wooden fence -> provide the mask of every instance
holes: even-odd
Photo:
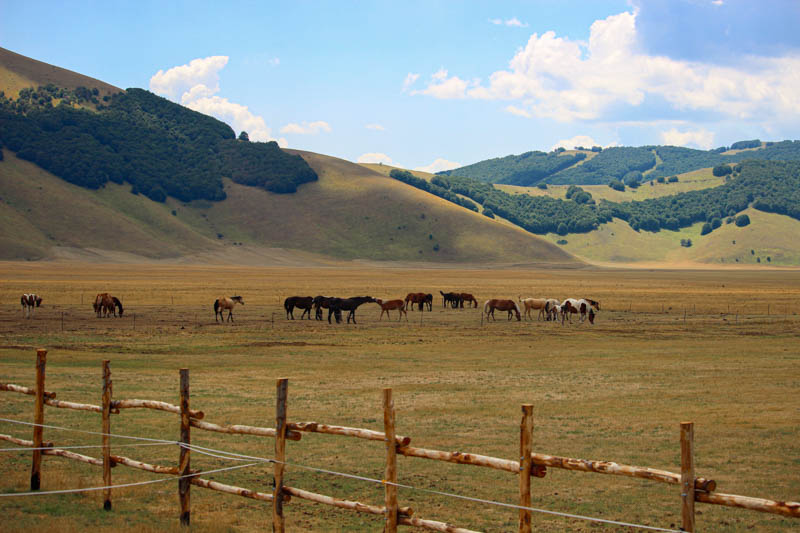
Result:
[[[111,375],[109,361],[102,361],[102,382],[101,405],[84,404],[56,399],[56,393],[45,391],[46,350],[38,349],[36,355],[36,382],[34,388],[11,384],[0,384],[0,391],[10,391],[34,396],[33,440],[29,441],[0,433],[0,439],[32,448],[31,491],[41,489],[41,455],[56,456],[103,467],[104,509],[112,509],[112,468],[120,465],[155,473],[179,476],[180,523],[190,525],[190,489],[191,485],[272,503],[273,531],[284,532],[284,505],[294,497],[348,510],[384,516],[386,532],[396,532],[398,524],[451,533],[469,533],[469,530],[438,521],[416,517],[412,509],[398,504],[397,455],[491,468],[519,475],[519,532],[531,532],[531,498],[531,477],[545,477],[548,467],[631,477],[678,485],[681,503],[683,531],[695,531],[695,503],[700,502],[800,518],[800,503],[717,493],[715,481],[695,475],[692,422],[682,423],[680,429],[681,473],[645,467],[540,454],[532,451],[533,406],[522,405],[519,441],[520,461],[467,453],[441,451],[410,446],[411,438],[395,434],[395,413],[391,388],[383,389],[384,431],[307,422],[290,422],[287,417],[288,379],[277,379],[276,428],[241,425],[220,425],[206,421],[204,412],[190,408],[189,370],[180,369],[180,406],[159,401],[134,399],[113,400]],[[340,499],[285,485],[283,480],[287,440],[300,441],[303,433],[321,433],[384,442],[386,450],[384,482],[385,497],[383,506]],[[201,478],[202,472],[191,468],[191,428],[221,433],[253,435],[274,438],[274,488],[269,494]],[[130,408],[154,409],[180,415],[180,454],[177,466],[154,465],[111,453],[111,415]],[[45,406],[94,412],[101,414],[102,458],[96,458],[58,448],[43,438]]]

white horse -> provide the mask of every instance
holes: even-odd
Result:
[[[545,310],[547,317],[548,322],[549,320],[556,321],[561,313],[560,301],[555,299],[546,299],[546,305]]]
[[[571,323],[571,314],[580,314],[580,322],[584,322],[584,321],[588,315],[589,323],[593,324],[595,315],[595,309],[599,310],[599,303],[592,300],[568,298],[561,303],[562,311],[562,325],[567,317]]]
[[[32,294],[23,294],[21,297],[21,304],[26,317],[29,318],[33,316],[35,308],[40,307],[42,300],[43,299],[36,294],[30,293]]]

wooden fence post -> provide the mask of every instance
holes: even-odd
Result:
[[[180,442],[187,445],[191,444],[189,403],[190,399],[189,374],[189,369],[180,369]],[[186,477],[181,477],[178,484],[180,505],[181,509],[180,522],[182,526],[190,526],[190,478]],[[180,450],[178,471],[180,476],[186,476],[190,474],[190,450],[181,445]]]
[[[272,508],[273,522],[273,532],[278,533],[283,533],[285,529],[285,524],[283,512],[283,480],[284,468],[287,425],[287,413],[288,379],[282,378],[277,380],[276,425],[274,479],[273,504]]]
[[[695,532],[695,475],[693,441],[693,422],[682,422],[680,426],[681,458],[681,484],[682,510],[682,530],[689,532]]]
[[[37,349],[36,358],[36,374],[35,397],[34,423],[33,434],[33,451],[31,477],[30,487],[32,491],[40,489],[41,481],[41,464],[43,435],[44,409],[45,375],[46,359],[47,350],[41,349]]]
[[[383,388],[383,402],[384,428],[386,451],[386,463],[384,479],[385,483],[385,522],[384,533],[396,533],[398,520],[397,475],[396,446],[395,414],[391,388]]]
[[[102,392],[102,437],[103,469],[103,478],[104,484],[107,488],[104,491],[104,499],[103,508],[107,511],[111,510],[111,468],[110,445],[110,415],[112,392],[112,384],[109,363],[109,359],[102,362],[103,385]]]
[[[520,427],[520,460],[519,483],[519,505],[525,507],[531,507],[531,479],[532,459],[531,455],[532,449],[533,413],[533,406],[530,404],[522,404],[522,417]],[[531,533],[531,511],[523,509],[519,509],[519,533]]]

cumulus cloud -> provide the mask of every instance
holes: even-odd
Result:
[[[285,139],[274,139],[269,128],[263,118],[251,112],[248,107],[231,101],[218,95],[220,91],[219,80],[219,73],[228,64],[229,56],[210,56],[212,57],[194,59],[187,64],[174,67],[167,70],[160,70],[150,78],[150,90],[169,99],[196,111],[212,116],[229,124],[238,132],[247,131],[251,141],[263,142],[275,140],[283,147],[288,146]]]
[[[434,173],[447,170],[450,170],[464,166],[460,163],[454,162],[441,158],[436,158],[431,164],[414,168],[413,170],[422,171],[430,173]]]
[[[371,124],[366,124],[364,128],[377,131],[385,131],[385,127],[380,124],[374,123],[369,123]]]
[[[590,148],[594,146],[600,146],[592,137],[584,135],[577,135],[569,139],[560,140],[550,149],[553,150],[562,147],[569,150],[579,146],[586,148]]]
[[[681,131],[674,128],[661,133],[662,144],[676,146],[692,146],[706,150],[713,148],[714,138],[714,133],[704,129]]]
[[[315,135],[324,132],[331,132],[331,127],[326,121],[316,121],[312,122],[303,122],[302,124],[290,123],[282,127],[280,131],[285,134]]]
[[[771,120],[787,115],[800,116],[800,100],[794,96],[800,92],[800,56],[788,55],[777,57],[743,57],[734,67],[645,54],[637,44],[636,12],[624,12],[593,22],[588,41],[578,41],[558,36],[552,31],[532,35],[525,46],[511,58],[506,69],[493,72],[484,84],[477,80],[468,81],[443,69],[432,75],[425,88],[412,92],[440,99],[463,99],[504,100],[512,102],[505,110],[521,116],[550,118],[561,121],[601,119],[624,108],[665,107],[681,113],[697,111],[718,114],[739,120]]]
[[[504,20],[500,18],[495,18],[489,19],[489,22],[494,25],[503,25],[511,27],[526,27],[530,24],[524,23],[515,17],[511,17],[513,18]]]
[[[375,164],[380,163],[391,166],[396,167],[405,168],[400,164],[393,161],[391,157],[383,153],[373,152],[375,153],[365,153],[357,158],[357,163],[364,163]]]
[[[403,83],[402,91],[405,92],[416,82],[420,75],[417,73],[408,73]]]

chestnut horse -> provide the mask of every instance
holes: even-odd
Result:
[[[98,318],[101,317],[101,312],[104,317],[112,315],[116,317],[118,309],[120,318],[124,312],[121,301],[117,298],[107,293],[98,293],[96,297],[93,307]]]
[[[463,308],[464,306],[464,302],[470,302],[474,303],[474,308],[478,308],[478,302],[477,300],[472,294],[468,293],[460,293],[459,297],[460,301],[460,307]]]
[[[486,301],[484,305],[484,312],[487,316],[487,321],[489,316],[495,321],[494,313],[495,309],[508,312],[508,320],[511,320],[512,316],[512,312],[515,313],[517,320],[521,320],[519,305],[512,300],[492,299]]]
[[[385,301],[381,299],[375,299],[375,303],[380,304],[382,311],[379,320],[381,320],[384,313],[384,311],[387,315],[387,319],[389,316],[389,310],[398,310],[398,318],[399,322],[402,318],[402,315],[405,315],[408,322],[407,312],[404,307],[404,301],[399,299]]]
[[[244,305],[243,298],[242,296],[232,296],[230,297],[222,297],[214,301],[215,322],[218,322],[217,315],[219,315],[219,318],[223,318],[223,311],[228,309],[229,313],[227,319],[229,321],[233,321],[232,312],[235,304],[239,304]]]
[[[311,320],[311,310],[314,302],[314,298],[310,296],[306,297],[298,296],[293,296],[285,299],[284,305],[287,315],[287,319],[291,318],[294,321],[293,311],[295,307],[304,310],[301,316],[301,321],[307,313],[308,315],[308,319]]]
[[[21,304],[27,319],[33,315],[35,308],[40,307],[41,303],[43,299],[36,294],[23,294],[21,297]]]
[[[407,310],[410,302],[413,309],[414,304],[418,305],[419,310],[423,311],[423,306],[427,304],[429,312],[432,310],[432,306],[433,294],[419,293],[408,293],[405,299],[405,309]]]

